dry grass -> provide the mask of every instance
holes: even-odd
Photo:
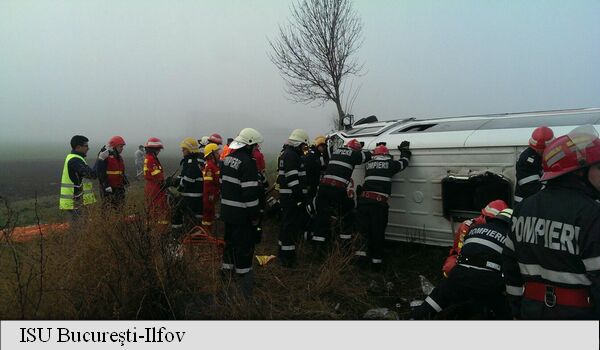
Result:
[[[137,220],[126,220],[122,213],[95,207],[87,213],[84,224],[67,232],[49,235],[32,242],[19,244],[11,241],[9,236],[4,236],[0,245],[0,317],[4,319],[296,319],[359,319],[370,308],[388,307],[404,318],[409,310],[407,304],[413,298],[423,298],[417,276],[424,273],[435,282],[445,249],[408,244],[390,244],[387,253],[389,265],[381,275],[359,269],[353,264],[351,251],[334,246],[330,255],[322,261],[311,257],[309,247],[303,242],[299,242],[298,265],[295,269],[284,268],[273,262],[262,268],[255,263],[255,284],[254,297],[246,299],[242,295],[235,279],[220,279],[220,251],[212,244],[186,246],[182,260],[172,255],[167,230],[147,217],[138,195],[131,198],[124,212],[136,215]],[[264,227],[266,237],[256,249],[256,255],[276,255],[277,227],[275,222],[267,220]],[[5,225],[4,232],[10,234],[10,225]],[[222,223],[216,230],[222,230]]]

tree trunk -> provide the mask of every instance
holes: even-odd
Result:
[[[340,100],[339,99],[334,101],[336,104],[337,109],[338,113],[338,129],[340,130],[344,130],[343,119],[345,115],[345,114],[342,108]]]

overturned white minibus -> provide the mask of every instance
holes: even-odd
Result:
[[[396,147],[404,140],[408,140],[413,154],[409,167],[395,176],[393,180],[386,239],[390,240],[407,241],[443,246],[452,244],[455,223],[477,216],[483,206],[493,199],[502,199],[508,203],[512,203],[515,180],[515,164],[521,151],[526,147],[531,134],[536,127],[543,125],[551,127],[556,136],[562,135],[581,125],[590,124],[600,131],[600,108],[583,109],[427,119],[416,119],[412,118],[382,122],[377,121],[372,117],[357,121],[350,129],[330,135],[329,147],[338,147],[350,139],[355,138],[364,143],[364,148],[372,150],[378,142],[386,142],[391,154],[397,158],[399,153]],[[363,184],[364,166],[357,166],[353,174],[354,185]]]

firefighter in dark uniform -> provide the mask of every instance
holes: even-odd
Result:
[[[278,174],[277,183],[279,186],[280,201],[282,209],[282,216],[280,229],[278,238],[279,240],[278,260],[283,266],[290,267],[294,266],[296,258],[296,242],[305,224],[305,208],[308,203],[307,199],[306,176],[305,164],[302,158],[304,150],[308,143],[308,134],[303,129],[294,129],[288,139],[279,158],[278,165]]]
[[[223,160],[221,196],[221,218],[225,224],[225,247],[223,253],[222,276],[229,276],[234,272],[239,279],[245,296],[252,295],[253,283],[252,264],[255,244],[260,230],[259,223],[260,209],[259,198],[262,191],[262,186],[259,182],[257,165],[251,155],[254,147],[263,141],[262,135],[256,130],[251,128],[244,128],[229,146],[231,153]]]
[[[313,201],[316,196],[319,184],[325,173],[329,159],[326,147],[326,140],[325,136],[319,135],[314,139],[313,144],[309,149],[304,158],[306,172],[308,200]],[[304,218],[306,218],[304,238],[306,240],[311,239],[315,229],[315,218],[309,214]]]
[[[503,253],[506,288],[514,318],[526,319],[600,319],[600,202],[600,141],[594,128],[590,126],[582,126],[558,138],[545,149],[543,156],[544,181],[548,180],[546,188],[524,200],[514,213],[511,231],[506,241]]]
[[[101,191],[101,195],[105,203],[115,208],[119,208],[123,206],[125,201],[125,188],[129,183],[125,173],[125,168],[124,161],[121,155],[126,144],[124,140],[121,136],[113,136],[105,147],[100,152],[108,150],[109,154],[105,160],[98,159],[96,163],[96,169]]]
[[[542,173],[542,154],[547,145],[554,140],[554,135],[552,130],[544,125],[534,130],[529,141],[529,146],[520,155],[516,165],[516,182],[514,200],[516,206],[526,198],[538,192],[542,187],[540,180]]]
[[[488,317],[500,319],[509,319],[510,313],[504,293],[504,281],[502,277],[502,253],[505,241],[510,228],[512,209],[506,208],[485,223],[471,228],[465,237],[464,244],[458,258],[456,267],[450,271],[448,278],[443,280],[430,294],[421,305],[414,310],[412,315],[413,319],[428,319],[452,305],[460,304],[471,301],[475,302],[492,312]]]
[[[183,158],[180,162],[181,171],[178,177],[166,179],[167,186],[176,187],[180,195],[180,200],[177,204],[171,222],[171,226],[177,236],[181,236],[181,234],[187,232],[195,226],[199,225],[201,219],[203,207],[203,180],[202,165],[199,153],[199,145],[196,139],[189,137],[180,142]]]
[[[365,177],[361,192],[358,199],[358,220],[363,245],[355,253],[359,261],[368,258],[374,271],[380,271],[383,261],[383,250],[385,231],[388,221],[388,212],[389,206],[387,202],[391,194],[391,180],[394,175],[407,167],[412,155],[409,149],[409,144],[406,140],[398,148],[400,152],[400,161],[393,160],[387,147],[383,144],[376,147],[373,152],[373,157],[365,166]]]
[[[333,151],[324,176],[320,184],[315,201],[316,210],[316,229],[312,239],[318,251],[322,251],[322,248],[330,237],[330,218],[333,214],[334,208],[339,208],[338,217],[342,222],[342,231],[339,238],[344,242],[349,242],[351,238],[351,219],[350,214],[354,207],[354,201],[347,194],[347,187],[350,183],[351,177],[355,166],[362,164],[370,160],[372,155],[369,151],[362,150],[362,145],[355,139],[351,139],[345,145]]]

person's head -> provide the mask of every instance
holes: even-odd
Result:
[[[205,160],[211,159],[216,160],[218,159],[219,153],[218,155],[219,147],[216,143],[209,143],[204,149],[204,156]]]
[[[502,210],[495,216],[493,218],[501,221],[510,225],[513,212],[513,209],[509,208],[506,208]]]
[[[217,144],[218,145],[222,145],[222,139],[221,135],[217,133],[214,133],[208,137],[208,141],[211,143]]]
[[[553,131],[549,127],[545,126],[540,126],[534,130],[529,141],[529,147],[535,150],[538,154],[542,154],[547,146],[555,139]]]
[[[143,145],[139,145],[138,148],[140,151],[144,151],[145,149]]]
[[[71,138],[70,144],[72,149],[72,150],[85,156],[87,153],[89,149],[89,145],[88,144],[89,140],[87,137],[80,135],[76,135]]]
[[[145,145],[146,152],[149,152],[157,154],[164,148],[162,142],[159,138],[154,137],[150,137],[147,141]]]
[[[508,208],[508,205],[502,200],[494,200],[490,202],[481,210],[481,214],[487,218],[492,218],[499,214],[503,210]]]
[[[382,145],[378,145],[373,151],[373,156],[388,157],[390,157],[389,150],[385,145],[381,144]]]
[[[600,192],[600,140],[597,132],[594,127],[589,125],[576,128],[568,134],[559,137],[547,146],[543,154],[542,159],[543,172],[542,181],[557,179],[567,174],[573,174]]]
[[[319,152],[323,153],[326,149],[326,137],[322,135],[319,135],[314,139],[313,144],[317,149]]]
[[[107,145],[110,147],[116,152],[119,154],[121,154],[126,144],[124,140],[121,136],[114,136],[109,139]]]
[[[302,149],[309,144],[309,137],[306,131],[302,129],[294,129],[288,138],[287,143],[288,145]]]
[[[356,139],[350,139],[345,145],[345,147],[349,148],[355,151],[359,151],[362,150],[362,146],[360,142]]]
[[[180,144],[181,149],[184,156],[186,156],[192,154],[199,153],[200,151],[198,141],[194,138],[190,137],[186,137]]]
[[[241,130],[237,137],[233,140],[229,146],[230,149],[235,150],[239,149],[246,148],[250,151],[259,144],[263,142],[263,138],[261,134],[255,129],[251,128],[246,128]]]

